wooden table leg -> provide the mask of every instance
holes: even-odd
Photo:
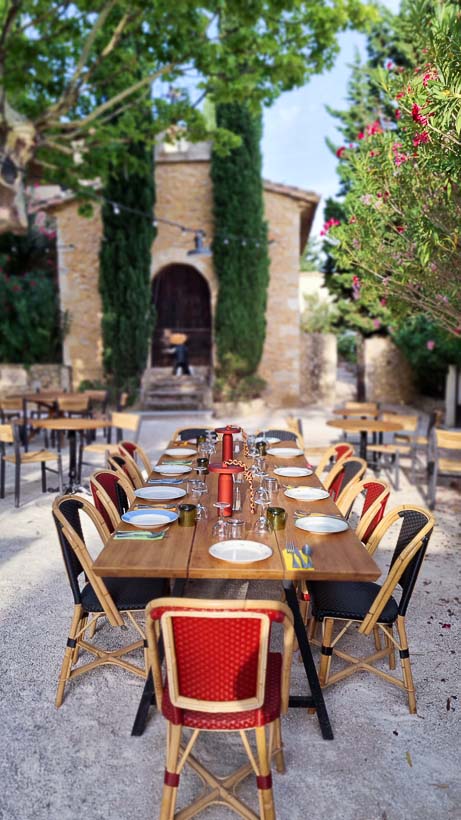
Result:
[[[293,613],[294,621],[294,628],[305,670],[311,693],[311,696],[290,696],[289,706],[297,708],[315,708],[323,738],[331,741],[334,737],[319,681],[310,646],[307,637],[305,626],[300,612],[298,599],[292,582],[286,579],[283,583],[287,603]]]
[[[152,673],[149,669],[133,725],[131,733],[132,736],[140,736],[143,734],[148,718],[150,707],[155,705],[155,697]],[[173,586],[172,593],[172,597],[182,597],[186,583],[186,579],[175,579]],[[159,651],[160,661],[163,657],[163,647],[159,646]]]

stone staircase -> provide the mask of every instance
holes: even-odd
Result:
[[[182,410],[201,410],[210,409],[212,405],[212,398],[209,380],[210,376],[210,371],[208,367],[192,367],[192,374],[176,376],[171,373],[171,368],[149,368],[144,374],[142,382],[141,405],[143,410],[167,411]]]

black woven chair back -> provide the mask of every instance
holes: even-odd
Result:
[[[341,491],[343,491],[348,484],[353,480],[362,469],[363,464],[362,466],[361,462],[353,459],[344,461],[343,479],[341,485]]]
[[[74,550],[63,532],[63,528],[61,523],[53,512],[55,523],[66,569],[75,602],[77,604],[81,603],[81,597],[79,581],[79,577],[84,571],[82,566]],[[80,539],[84,541],[80,518],[80,510],[82,505],[78,498],[72,497],[61,502],[60,507],[60,511],[65,518],[70,528],[73,529]]]
[[[182,441],[186,441],[190,440],[195,439],[199,436],[207,434],[207,428],[186,428],[178,432],[178,438]]]
[[[402,590],[399,606],[399,614],[403,616],[405,615],[427,548],[432,533],[432,529],[423,539],[420,547],[400,578],[399,584]],[[402,552],[428,522],[428,517],[419,511],[408,509],[398,513],[402,519],[402,524],[390,565],[390,569]]]
[[[258,436],[262,436],[278,438],[282,441],[297,441],[297,437],[295,433],[286,430],[272,429],[262,431],[257,434]]]

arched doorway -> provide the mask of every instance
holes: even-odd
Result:
[[[211,314],[210,291],[206,279],[192,266],[185,264],[170,264],[155,276],[152,286],[152,298],[157,311],[157,319],[152,341],[152,367],[172,367],[172,355],[166,352],[165,341],[165,331],[169,330],[186,333],[188,337],[189,360],[191,364],[209,366],[211,361]]]

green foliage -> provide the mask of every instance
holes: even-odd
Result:
[[[115,168],[104,190],[106,201],[102,209],[103,225],[103,236],[100,254],[100,268],[99,285],[103,306],[102,326],[103,340],[103,358],[105,371],[117,390],[125,389],[134,396],[139,386],[140,378],[145,368],[154,321],[150,287],[150,270],[152,245],[155,233],[152,223],[144,217],[141,213],[153,213],[154,203],[154,177],[152,155],[142,144],[132,144],[131,151],[136,157],[138,167],[143,169],[142,173],[129,173],[123,165]],[[141,215],[113,207],[111,201],[139,211]]]
[[[396,344],[402,351],[412,366],[419,387],[422,393],[431,396],[440,397],[444,395],[445,379],[449,364],[461,365],[461,340],[449,334],[422,315],[418,315],[407,320],[395,331],[393,338]]]
[[[231,353],[224,355],[222,366],[217,370],[213,385],[213,399],[216,401],[246,401],[260,397],[266,386],[265,380],[254,374],[250,374],[246,373],[246,361]]]
[[[214,267],[219,281],[219,289],[215,321],[216,344],[219,365],[222,369],[229,353],[237,357],[240,376],[255,374],[261,358],[265,336],[265,316],[269,270],[267,227],[264,217],[264,209],[260,152],[261,118],[252,114],[246,105],[234,103],[217,107],[217,123],[239,135],[242,143],[224,158],[213,151],[211,171],[213,185],[215,230],[213,244]]]
[[[322,298],[316,293],[304,295],[304,299],[305,307],[301,315],[301,329],[307,333],[331,333],[338,318],[338,311],[337,306]]]
[[[20,237],[7,234],[0,236],[0,303],[2,307],[0,314],[0,362],[28,364],[60,362],[62,338],[65,328],[65,317],[60,316],[58,291],[56,279],[56,249],[54,225],[46,220],[45,214],[39,214],[30,224],[28,233]]]
[[[337,351],[340,358],[352,364],[357,363],[357,333],[343,327],[339,332],[337,338]]]
[[[338,50],[337,33],[352,26],[364,27],[378,16],[375,8],[355,0],[288,0],[281,6],[279,0],[254,0],[250,3],[238,3],[233,0],[207,0],[199,4],[178,0],[172,8],[170,0],[147,3],[143,0],[106,0],[63,2],[56,0],[26,0],[10,3],[2,2],[0,32],[0,73],[9,108],[2,105],[0,147],[4,145],[16,119],[9,114],[16,112],[33,126],[33,133],[16,165],[22,166],[39,159],[41,178],[80,191],[80,179],[108,179],[112,169],[124,163],[127,174],[143,172],[129,147],[137,140],[152,147],[159,132],[185,133],[193,141],[209,135],[210,120],[200,110],[199,101],[205,95],[218,104],[247,99],[254,113],[274,100],[281,92],[303,84],[314,74],[331,65]],[[229,149],[229,135],[218,129],[214,134],[216,145]]]
[[[329,234],[337,243],[332,252],[338,265],[360,271],[360,287],[363,292],[385,300],[394,317],[401,318],[419,312],[456,337],[461,331],[460,251],[461,197],[458,189],[461,172],[461,141],[459,131],[461,120],[461,20],[458,3],[450,1],[442,4],[423,0],[409,0],[398,23],[418,60],[415,68],[408,68],[408,53],[404,64],[382,62],[376,69],[369,69],[370,81],[376,85],[383,103],[379,117],[373,122],[365,123],[361,133],[341,155],[341,178],[347,188],[342,225],[331,228]]]

